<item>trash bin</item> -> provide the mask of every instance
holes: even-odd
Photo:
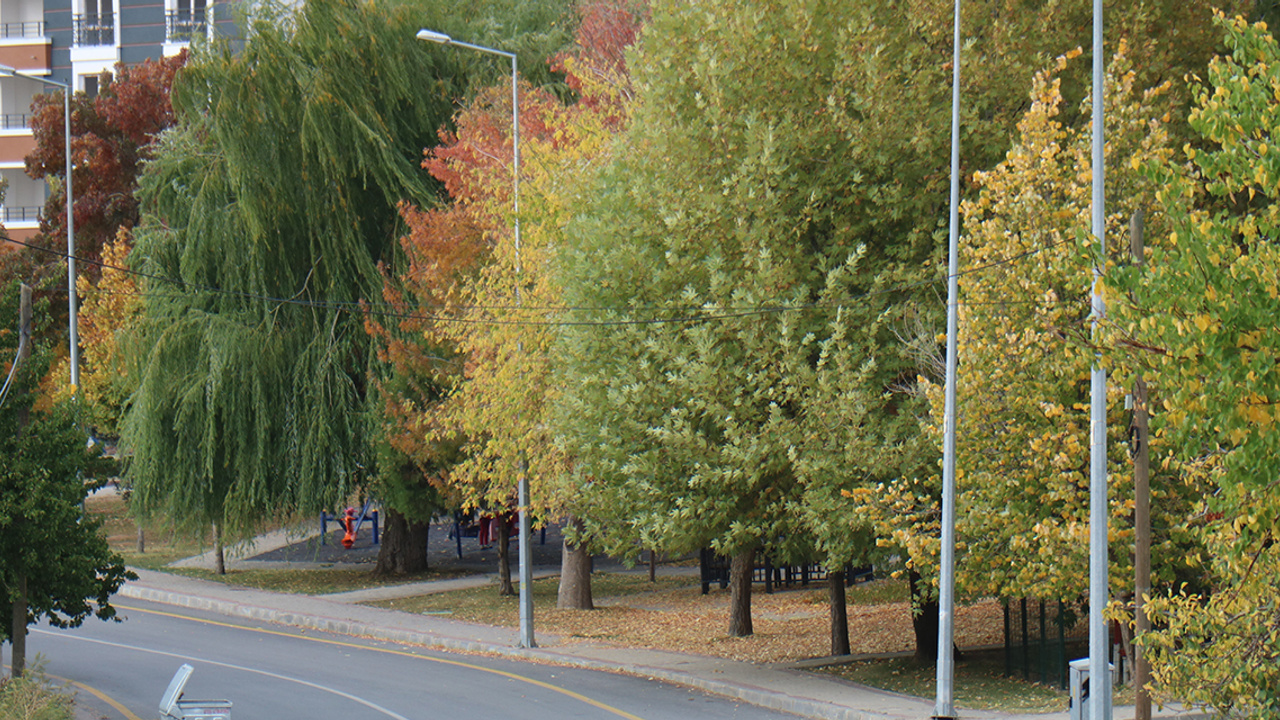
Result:
[[[1092,720],[1089,707],[1090,684],[1090,660],[1086,658],[1069,661],[1069,720]],[[1106,702],[1109,709],[1111,700],[1111,685],[1107,677],[1107,681],[1100,684],[1106,695]],[[1108,673],[1114,673],[1114,664],[1108,663]],[[1107,716],[1112,714],[1108,711]]]
[[[231,702],[224,700],[182,700],[183,692],[186,683],[193,671],[193,666],[184,663],[176,672],[161,699],[159,707],[163,717],[179,720],[231,720]]]

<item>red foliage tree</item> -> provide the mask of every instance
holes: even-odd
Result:
[[[77,257],[87,261],[83,271],[96,278],[102,245],[114,238],[119,228],[131,229],[139,220],[139,207],[134,195],[140,170],[158,134],[175,123],[169,96],[175,75],[188,59],[185,50],[176,56],[129,66],[117,63],[114,76],[104,74],[101,93],[92,99],[80,92],[72,97],[72,136],[74,213]],[[60,249],[60,239],[65,237],[65,172],[64,105],[60,92],[36,96],[32,108],[32,127],[37,147],[26,159],[26,172],[35,179],[50,177],[59,178],[47,201],[37,244]]]

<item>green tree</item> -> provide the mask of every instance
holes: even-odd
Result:
[[[198,530],[240,531],[269,516],[331,508],[366,478],[372,461],[369,428],[363,417],[372,356],[356,302],[377,296],[382,285],[375,263],[394,260],[399,201],[429,202],[437,188],[416,168],[420,153],[450,116],[452,97],[462,91],[452,80],[465,78],[451,54],[413,38],[418,27],[442,19],[429,12],[396,4],[319,0],[296,10],[270,5],[258,8],[239,48],[220,43],[195,54],[173,90],[178,126],[164,136],[140,184],[145,217],[136,235],[133,263],[143,273],[144,308],[130,345],[136,389],[123,422],[122,441],[133,457],[128,472],[141,513],[161,512]]]
[[[98,449],[86,448],[85,433],[78,428],[68,407],[62,404],[46,410],[32,408],[41,398],[34,389],[54,353],[46,346],[33,342],[30,330],[7,392],[0,401],[0,613],[8,622],[0,623],[0,634],[13,644],[12,675],[20,678],[25,668],[25,638],[27,626],[42,619],[57,627],[76,627],[91,615],[108,620],[116,615],[109,599],[126,580],[136,578],[109,548],[97,519],[83,517],[82,503],[88,492],[100,484],[84,478],[105,469],[96,459]],[[18,295],[16,282],[5,287],[0,314],[11,320]],[[18,347],[19,332],[0,336],[0,351],[7,359]],[[4,376],[9,378],[13,363],[6,363]]]
[[[1159,189],[1158,208],[1168,217],[1169,229],[1152,243],[1146,268],[1113,272],[1109,285],[1138,300],[1117,307],[1116,346],[1126,351],[1119,361],[1141,366],[1161,395],[1152,426],[1174,453],[1170,466],[1209,485],[1193,528],[1207,549],[1197,560],[1203,588],[1183,587],[1155,595],[1149,609],[1157,630],[1142,641],[1154,652],[1152,667],[1161,688],[1180,700],[1206,704],[1231,717],[1272,718],[1280,707],[1276,579],[1280,564],[1275,545],[1280,519],[1275,483],[1280,447],[1280,371],[1280,340],[1274,331],[1280,293],[1280,258],[1275,241],[1280,229],[1280,160],[1273,145],[1280,119],[1280,47],[1264,25],[1218,15],[1217,24],[1225,33],[1229,54],[1213,59],[1204,78],[1193,83],[1195,104],[1188,121],[1201,140],[1184,148],[1189,164],[1151,164],[1145,167]]]

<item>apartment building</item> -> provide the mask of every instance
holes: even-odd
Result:
[[[97,93],[100,73],[111,70],[117,63],[131,64],[176,54],[196,37],[229,30],[232,24],[228,3],[215,6],[210,0],[0,0],[0,64],[63,84],[92,95]],[[0,214],[0,221],[13,239],[24,240],[37,233],[47,191],[44,181],[34,181],[25,174],[24,158],[35,146],[29,125],[31,102],[36,95],[59,89],[29,78],[0,75],[0,175],[8,184]],[[0,243],[0,252],[14,245]]]

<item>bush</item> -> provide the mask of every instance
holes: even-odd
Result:
[[[0,718],[7,720],[73,720],[72,698],[58,689],[50,686],[46,677],[38,669],[27,673],[23,678],[0,680]]]

